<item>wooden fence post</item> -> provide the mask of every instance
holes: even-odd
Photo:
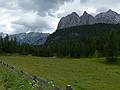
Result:
[[[73,90],[71,85],[67,85],[66,88],[66,90]]]

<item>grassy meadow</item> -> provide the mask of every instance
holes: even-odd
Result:
[[[37,88],[36,87],[32,87],[32,86],[29,81],[22,76],[20,76],[16,73],[14,73],[6,68],[0,65],[0,90],[37,90]]]
[[[106,64],[104,58],[83,58],[79,59],[69,58],[45,58],[41,57],[25,56],[0,56],[0,60],[1,59],[12,65],[13,65],[20,70],[22,70],[34,75],[41,77],[48,80],[52,80],[58,85],[63,88],[67,85],[65,84],[70,84],[73,86],[73,90],[119,90],[120,88],[120,65],[116,65]]]

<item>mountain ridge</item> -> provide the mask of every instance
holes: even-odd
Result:
[[[42,45],[46,42],[47,38],[50,34],[48,33],[32,32],[28,32],[30,33],[21,33],[9,35],[9,38],[12,39],[16,39],[17,42],[21,44],[25,44],[36,45]],[[5,38],[7,35],[8,34],[4,33],[1,32],[0,34],[1,38]]]
[[[28,33],[22,33],[11,35],[9,36],[12,38],[16,38],[16,41],[20,43],[24,43],[32,45],[40,45],[44,44],[47,39],[47,38],[49,35],[49,33],[43,33],[35,32],[32,32]]]
[[[61,18],[58,24],[57,30],[58,29],[62,29],[75,26],[84,25],[88,25],[100,23],[111,24],[116,24],[120,23],[120,14],[116,13],[118,12],[112,11],[110,8],[107,12],[103,12],[96,15],[97,16],[91,16],[93,15],[89,14],[85,11],[84,11],[83,15],[79,16],[76,12],[72,12],[72,13],[66,16]]]

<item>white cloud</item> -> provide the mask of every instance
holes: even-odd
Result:
[[[34,11],[30,12],[24,14],[20,16],[19,16],[18,20],[13,21],[12,23],[17,25],[21,25],[27,28],[27,30],[26,28],[24,32],[32,31],[45,32],[53,32],[56,28],[57,24],[59,20],[58,18],[51,16],[47,15],[43,17],[43,16],[38,15],[38,12],[32,12]]]
[[[0,32],[4,32],[9,34],[25,32],[33,31],[46,32],[52,32],[56,30],[58,22],[59,22],[60,18],[69,14],[73,12],[77,12],[80,15],[85,11],[94,15],[97,13],[111,9],[117,11],[119,14],[120,10],[120,1],[118,0],[81,0],[0,0]]]

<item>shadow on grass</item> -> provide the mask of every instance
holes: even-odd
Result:
[[[110,65],[116,65],[120,66],[120,58],[119,58],[114,62],[112,62],[108,61],[105,57],[103,60],[99,60],[98,62],[103,64]]]

